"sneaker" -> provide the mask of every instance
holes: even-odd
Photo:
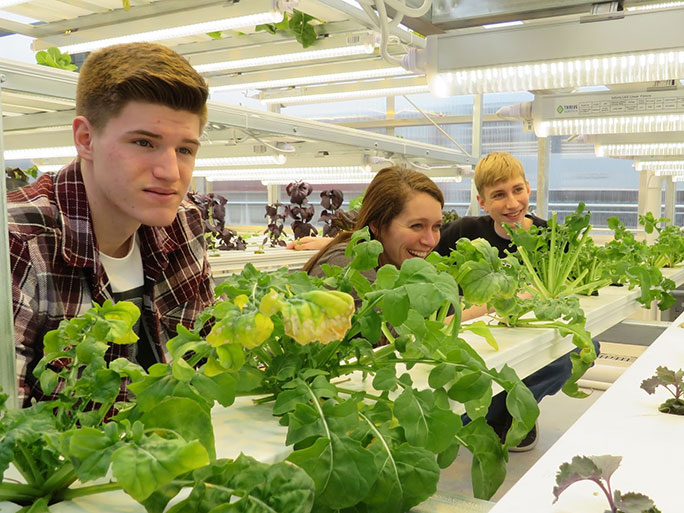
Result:
[[[517,446],[509,448],[509,452],[524,452],[531,451],[537,445],[539,429],[538,422],[535,422],[535,424],[531,430],[521,442]]]

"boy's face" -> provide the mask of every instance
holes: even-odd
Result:
[[[81,121],[83,130],[88,130],[89,146],[84,152],[78,151],[84,162],[82,166],[90,206],[94,215],[107,216],[111,224],[115,219],[118,229],[135,231],[140,225],[157,226],[166,226],[171,224],[175,218],[179,205],[186,194],[192,175],[195,158],[199,148],[200,124],[199,116],[188,111],[176,110],[161,105],[139,102],[129,102],[118,116],[109,120],[101,131],[94,131],[85,118]]]
[[[521,177],[516,177],[484,188],[483,194],[477,196],[481,208],[491,216],[495,223],[495,227],[499,227],[504,223],[512,226],[517,223],[523,226],[523,221],[528,210],[530,189],[529,182]]]

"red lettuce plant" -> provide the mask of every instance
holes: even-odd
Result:
[[[286,192],[290,197],[291,205],[285,207],[285,216],[293,219],[291,226],[296,239],[307,236],[317,235],[318,231],[310,222],[314,214],[314,207],[308,204],[307,198],[311,193],[313,189],[310,184],[302,181],[297,181],[289,184],[286,188]]]
[[[263,240],[262,244],[266,244],[268,240],[271,247],[284,246],[287,244],[283,239],[284,222],[287,215],[279,213],[279,209],[283,206],[281,203],[277,202],[266,206],[266,213],[264,217],[268,217],[269,221],[267,228],[263,233],[268,235]]]
[[[225,205],[228,201],[224,196],[212,193],[204,194],[190,191],[187,195],[188,199],[198,207],[201,213],[203,221],[207,245],[210,250],[246,250],[246,242],[234,231],[225,227]]]
[[[353,230],[356,211],[346,212],[340,208],[343,202],[344,197],[342,191],[338,189],[325,190],[320,193],[323,210],[318,220],[325,222],[322,235],[328,237],[335,237],[340,231]]]

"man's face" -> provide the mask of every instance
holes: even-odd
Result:
[[[199,116],[188,111],[176,110],[161,105],[139,102],[130,102],[117,117],[110,119],[100,132],[89,129],[90,145],[85,153],[79,152],[83,161],[82,168],[90,206],[94,216],[114,220],[121,229],[134,232],[140,225],[157,226],[167,226],[174,221],[180,203],[185,196],[190,182],[199,145],[200,125]]]
[[[529,182],[521,177],[516,177],[493,185],[485,187],[483,194],[478,196],[478,200],[481,207],[486,212],[493,218],[496,228],[500,228],[503,223],[513,226],[517,223],[523,226],[523,221],[528,210],[530,189]]]

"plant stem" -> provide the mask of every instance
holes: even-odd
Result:
[[[54,499],[55,502],[70,500],[80,497],[102,493],[110,491],[121,490],[122,488],[121,484],[117,482],[112,482],[103,484],[74,488],[68,488],[55,494]]]
[[[353,395],[361,393],[363,394],[364,398],[370,399],[376,401],[378,401],[382,400],[382,396],[374,395],[369,393],[356,390],[349,389],[337,386],[338,387],[336,387],[338,391],[349,395]]]
[[[65,463],[48,478],[41,487],[42,490],[50,492],[62,488],[67,487],[76,480],[76,477],[72,463]]]
[[[381,330],[383,334],[387,339],[389,343],[392,347],[396,339],[390,331],[386,322],[382,320],[381,326]]]
[[[12,483],[4,481],[0,485],[0,501],[17,501],[34,500],[40,496],[40,490],[32,485],[20,483]]]

